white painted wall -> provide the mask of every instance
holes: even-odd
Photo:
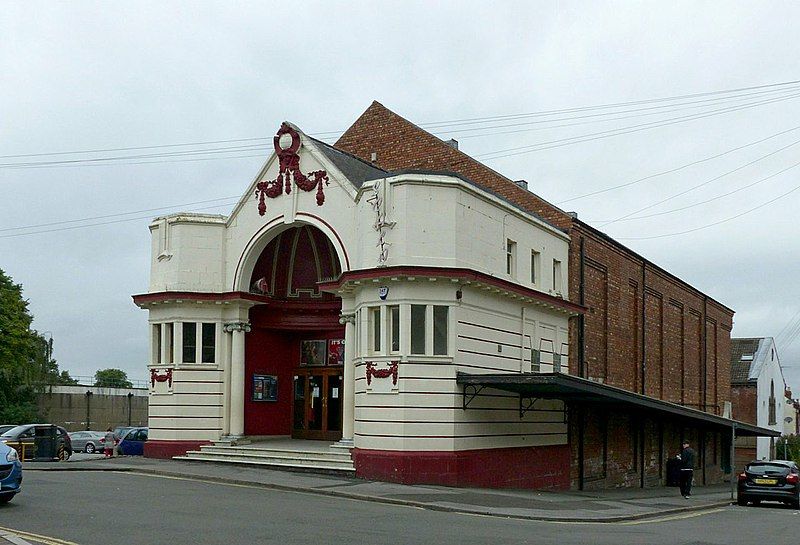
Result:
[[[518,373],[531,371],[531,349],[541,349],[541,372],[552,372],[555,354],[560,354],[566,372],[568,314],[474,286],[458,286],[445,278],[390,279],[390,295],[383,303],[378,297],[376,284],[365,285],[343,297],[343,309],[357,312],[355,447],[397,450],[447,450],[565,444],[567,429],[561,402],[538,402],[537,409],[520,418],[518,398],[498,391],[486,391],[474,401],[472,408],[463,411],[461,388],[455,384],[456,371]],[[304,172],[323,169],[330,175],[323,206],[317,206],[315,193],[298,190],[266,201],[267,213],[260,217],[254,195],[256,182],[277,177],[278,164],[273,154],[245,192],[229,218],[186,213],[157,219],[151,224],[152,244],[150,292],[177,291],[212,293],[247,291],[252,268],[264,247],[282,230],[304,222],[322,230],[334,244],[343,270],[372,269],[380,265],[376,215],[370,200],[376,184],[368,181],[359,191],[335,169],[305,136],[299,164]],[[553,260],[561,261],[561,292],[567,293],[568,236],[551,226],[460,179],[442,175],[407,174],[388,178],[377,184],[384,203],[388,265],[467,268],[546,293],[554,293]],[[148,306],[150,325],[189,321],[217,323],[217,358],[213,364],[184,364],[177,355],[162,361],[153,346],[150,367],[161,372],[173,368],[174,387],[158,382],[150,393],[150,438],[164,440],[215,440],[228,429],[231,335],[222,331],[224,322],[246,320],[250,303],[190,302],[177,300]],[[410,355],[410,309],[412,304],[449,305],[449,354]],[[396,353],[368,351],[368,307],[393,304],[401,306],[401,349]],[[387,387],[384,379],[376,379],[369,388],[364,377],[367,360],[383,367],[393,360],[400,361],[398,387]],[[516,252],[512,273],[507,272],[506,253],[508,240],[515,242]],[[539,252],[540,273],[534,282],[531,275],[531,250]],[[457,301],[455,293],[461,287],[463,296]]]
[[[785,387],[778,352],[773,338],[767,337],[761,341],[758,352],[753,359],[761,361],[760,369],[757,370],[757,422],[759,426],[783,432],[784,428],[783,416],[785,411],[784,407],[785,397],[784,393]],[[757,459],[765,459],[770,457],[770,438],[760,437],[757,440]],[[773,383],[776,408],[776,422],[770,424],[769,417],[769,399]]]

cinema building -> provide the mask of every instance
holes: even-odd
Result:
[[[148,457],[184,456],[254,464],[273,440],[307,458],[314,444],[335,453],[356,476],[379,480],[471,486],[568,489],[613,486],[654,486],[666,482],[666,461],[682,437],[690,437],[698,447],[702,482],[718,482],[729,468],[732,421],[724,411],[730,399],[729,336],[733,312],[574,218],[376,103],[331,147],[285,122],[274,138],[274,150],[229,216],[186,213],[157,218],[151,223],[152,253],[149,291],[133,298],[149,315],[151,353]],[[761,427],[738,423],[737,435],[763,435]]]

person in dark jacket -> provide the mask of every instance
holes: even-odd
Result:
[[[682,442],[682,449],[680,455],[677,457],[681,460],[680,469],[680,490],[683,497],[688,499],[691,495],[691,491],[693,478],[693,472],[695,461],[695,453],[687,439]]]

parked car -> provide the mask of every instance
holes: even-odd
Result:
[[[148,436],[148,427],[142,427],[140,428],[134,428],[127,431],[120,441],[117,447],[117,455],[143,455],[144,444],[147,440]]]
[[[113,432],[117,440],[120,441],[127,432],[131,430],[137,428],[134,426],[118,426],[113,429]]]
[[[69,435],[72,445],[73,450],[77,452],[84,452],[89,453],[102,452],[104,448],[105,436],[105,432],[91,431],[70,432]]]
[[[0,505],[9,502],[15,495],[21,491],[21,485],[23,477],[22,467],[17,450],[3,443],[0,443]]]
[[[73,454],[72,445],[67,431],[62,427],[49,424],[28,424],[14,427],[0,435],[0,442],[5,443],[16,449],[24,460],[31,460],[43,457],[39,455],[45,443],[43,439],[49,432],[50,428],[56,428],[56,442],[52,454],[52,459],[65,461]]]
[[[777,501],[789,504],[796,509],[800,509],[800,470],[795,462],[782,460],[773,460],[769,461],[753,461],[748,464],[738,478],[738,504],[743,506],[750,502],[757,506],[761,501]]]
[[[1,435],[12,428],[16,427],[16,425],[0,425],[0,435]]]

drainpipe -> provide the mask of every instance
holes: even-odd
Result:
[[[579,372],[579,376],[586,379],[588,375],[585,360],[585,316],[582,312],[578,317],[578,329],[577,333],[578,337],[577,341]],[[584,238],[581,236],[580,243],[579,283],[579,304],[585,306],[585,249]]]
[[[130,391],[127,395],[128,403],[128,412],[127,425],[130,426],[132,425],[132,400],[134,396],[135,395],[131,392]]]
[[[584,465],[585,461],[584,447],[585,437],[585,411],[583,406],[576,404],[575,408],[578,418],[578,488],[580,491],[584,491],[585,471]]]
[[[732,502],[735,498],[737,485],[737,474],[735,470],[735,452],[736,430],[736,422],[732,422],[731,433],[730,458],[731,478],[731,491],[730,498]]]
[[[702,410],[707,412],[707,389],[708,387],[707,380],[707,304],[708,297],[704,295],[703,302],[703,346],[701,365],[703,374]]]
[[[642,264],[642,291],[641,330],[642,330],[641,339],[641,355],[640,386],[642,395],[646,394],[645,384],[646,376],[646,290],[646,263],[643,259]]]
[[[640,374],[640,393],[645,396],[646,360],[646,295],[645,291],[646,285],[646,261],[642,259],[641,296],[642,300],[641,319],[641,334],[640,361],[641,365]],[[644,433],[645,429],[645,421],[641,420],[640,425],[640,435],[639,439],[640,445],[640,487],[645,488],[646,481],[645,460],[645,455],[644,451],[645,443]]]
[[[91,430],[90,411],[91,404],[91,400],[93,393],[91,390],[87,390],[85,396],[86,394],[86,430]]]

